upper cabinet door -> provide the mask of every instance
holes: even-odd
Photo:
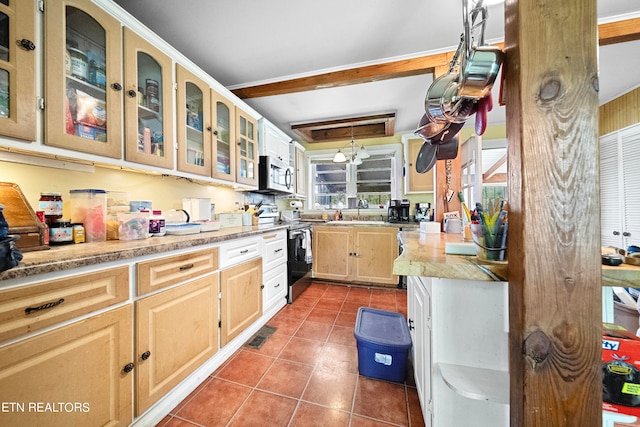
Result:
[[[235,113],[234,104],[229,100],[212,89],[211,92],[211,102],[213,118],[213,143],[212,156],[213,160],[212,167],[212,177],[228,181],[235,181],[236,147],[233,142],[235,131]]]
[[[258,165],[257,134],[257,121],[252,117],[236,106],[236,119],[237,167],[236,182],[257,187],[258,185],[258,173],[257,169]]]
[[[177,128],[178,150],[178,170],[206,176],[211,176],[211,137],[212,133],[211,118],[210,87],[204,81],[178,64],[176,70],[178,86],[177,95]]]
[[[46,127],[45,144],[113,158],[122,158],[122,105],[121,58],[122,40],[120,23],[93,3],[85,0],[50,0],[46,2],[45,31],[46,48],[45,53]]]
[[[30,141],[36,141],[36,125],[35,59],[42,46],[35,46],[35,6],[33,2],[27,2],[23,0],[0,0],[0,134]]]
[[[170,169],[174,166],[175,145],[173,127],[173,93],[172,64],[171,58],[126,27],[124,33],[125,59],[124,107],[125,111],[125,160]]]

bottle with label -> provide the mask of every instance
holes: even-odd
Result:
[[[153,214],[149,217],[149,231],[152,236],[164,236],[166,232],[166,226],[165,222],[166,222],[161,210],[153,210]]]
[[[334,220],[337,221],[340,219],[340,214],[338,210],[337,209],[334,215]]]
[[[84,227],[82,223],[74,223],[73,225],[72,223],[73,242],[76,243],[84,243],[85,241],[85,232]]]
[[[37,211],[36,214],[38,218],[43,224],[44,225],[43,238],[42,244],[45,245],[49,245],[49,238],[50,240],[49,229],[48,225],[46,222],[44,211]]]

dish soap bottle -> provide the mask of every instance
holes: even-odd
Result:
[[[337,222],[340,218],[339,217],[340,215],[338,210],[337,209],[334,215],[335,222],[336,220]]]

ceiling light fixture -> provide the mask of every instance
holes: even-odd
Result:
[[[333,162],[338,163],[347,162],[347,161],[355,165],[359,165],[362,164],[362,160],[370,157],[370,154],[366,150],[366,148],[362,145],[357,145],[353,137],[353,127],[351,130],[352,135],[351,140],[349,144],[339,149],[336,153],[333,159]]]

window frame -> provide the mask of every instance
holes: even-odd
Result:
[[[338,148],[333,149],[311,150],[305,151],[305,162],[308,173],[308,196],[305,202],[305,212],[325,212],[335,209],[339,209],[344,211],[351,210],[355,211],[355,209],[348,209],[346,201],[341,207],[332,208],[314,207],[314,201],[316,197],[316,177],[314,173],[313,164],[318,161],[326,161],[331,162]],[[403,160],[402,155],[402,144],[386,144],[366,147],[367,152],[372,156],[381,155],[388,155],[391,159],[391,199],[402,199]],[[357,185],[356,181],[357,177],[357,165],[346,164],[347,182],[345,200],[353,197],[357,197]],[[371,206],[367,209],[360,209],[360,212],[367,212],[378,213],[382,211],[386,212],[387,206],[381,207],[377,205]]]

